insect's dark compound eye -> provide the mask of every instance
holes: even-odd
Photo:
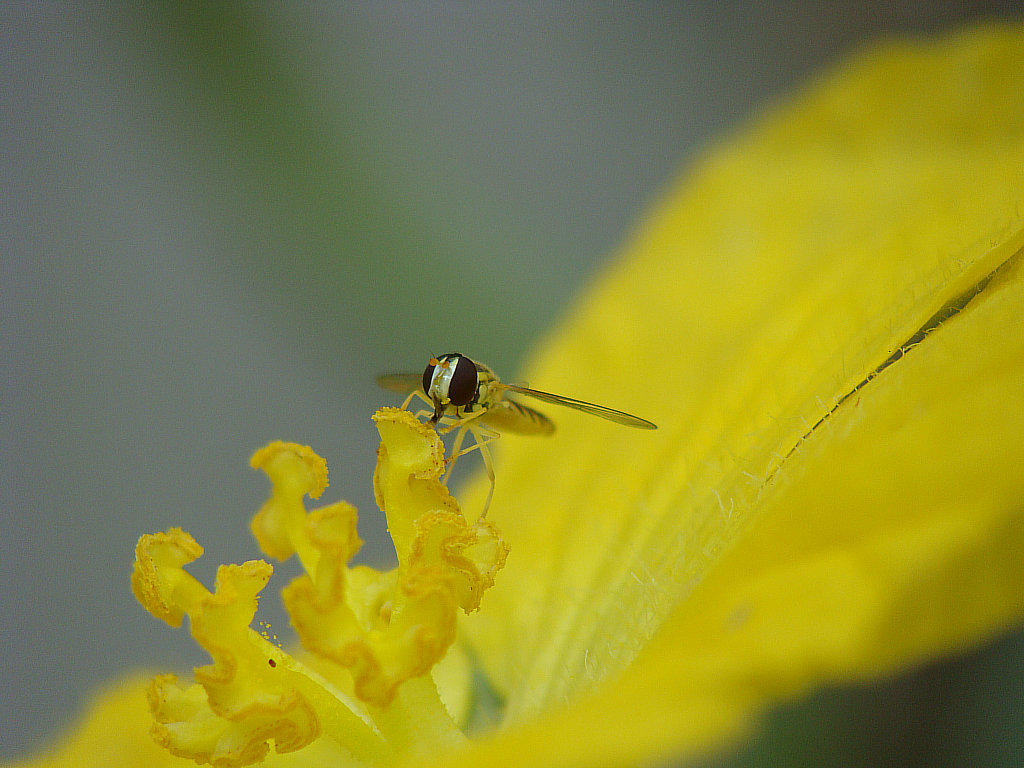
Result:
[[[472,402],[476,395],[477,385],[477,369],[473,361],[465,357],[458,357],[455,369],[451,377],[448,388],[448,396],[452,404],[459,406],[465,406]]]
[[[423,393],[429,393],[436,365],[436,361],[433,357],[424,372],[422,381]]]

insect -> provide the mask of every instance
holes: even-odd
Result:
[[[498,438],[501,432],[524,434],[551,435],[556,427],[547,416],[505,395],[511,393],[570,408],[626,426],[643,429],[657,429],[656,424],[627,413],[602,406],[513,384],[503,383],[489,367],[458,353],[450,353],[430,358],[423,374],[389,374],[378,376],[375,382],[384,389],[409,394],[402,406],[406,409],[417,396],[433,409],[416,412],[417,418],[429,415],[429,421],[442,435],[457,429],[445,477],[449,476],[456,459],[479,448],[490,482],[490,488],[481,518],[486,515],[494,491],[495,479],[488,443]],[[463,450],[462,445],[467,431],[473,435],[476,444]]]

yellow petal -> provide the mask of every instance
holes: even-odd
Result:
[[[492,517],[515,545],[501,587],[469,624],[477,654],[508,698],[510,722],[529,722],[447,764],[625,765],[707,748],[741,727],[755,709],[827,681],[865,678],[974,644],[1024,617],[1019,500],[1023,497],[1024,289],[1018,274],[1024,230],[1024,29],[988,26],[928,44],[884,45],[856,59],[706,158],[648,222],[627,254],[547,347],[529,378],[539,386],[623,408],[658,422],[658,433],[633,432],[559,413],[559,436],[549,441],[503,440]],[[549,713],[573,700],[582,702],[558,717]]]
[[[155,742],[150,734],[153,719],[145,703],[146,691],[150,682],[148,677],[129,677],[98,693],[89,709],[82,718],[82,723],[46,754],[9,766],[13,768],[183,768],[195,765],[194,761],[176,757]]]

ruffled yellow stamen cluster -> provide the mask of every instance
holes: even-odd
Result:
[[[195,683],[184,687],[173,674],[157,676],[149,692],[156,739],[174,753],[218,766],[242,766],[262,760],[272,743],[277,752],[289,752],[315,744],[325,760],[332,756],[369,765],[387,764],[410,746],[405,727],[391,710],[414,705],[400,704],[404,685],[420,686],[408,700],[434,711],[415,712],[419,727],[433,723],[434,744],[459,737],[427,675],[455,642],[458,611],[472,612],[504,563],[509,548],[488,521],[468,522],[440,479],[444,471],[444,447],[434,430],[401,409],[383,408],[374,415],[381,437],[374,483],[377,501],[386,514],[400,565],[389,573],[347,563],[362,545],[356,531],[356,510],[344,501],[306,512],[302,497],[318,498],[327,484],[327,464],[308,447],[277,441],[256,452],[250,462],[272,480],[272,495],[252,520],[251,528],[265,555],[281,560],[297,554],[305,572],[283,590],[284,602],[303,646],[312,654],[316,672],[251,629],[259,593],[271,576],[272,566],[262,560],[220,567],[213,593],[182,569],[203,552],[191,536],[178,528],[140,538],[131,585],[137,598],[152,614],[177,627],[187,614],[194,639],[208,651],[214,663],[194,670]],[[418,739],[417,749],[428,747],[431,740]]]

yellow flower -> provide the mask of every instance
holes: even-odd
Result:
[[[319,741],[316,759],[334,764],[389,765],[399,756],[460,741],[461,733],[451,721],[427,674],[447,653],[456,636],[456,611],[473,611],[505,561],[509,549],[487,520],[469,525],[440,479],[445,467],[443,446],[435,430],[399,408],[382,408],[375,416],[382,439],[374,481],[378,503],[387,515],[399,559],[398,569],[385,573],[347,563],[359,550],[355,509],[342,501],[306,513],[303,497],[319,498],[327,483],[326,463],[307,447],[277,441],[254,453],[251,464],[271,477],[273,494],[252,520],[252,530],[265,554],[282,560],[297,554],[306,572],[284,589],[284,601],[302,644],[312,654],[309,665],[286,653],[251,628],[259,594],[273,572],[269,563],[258,561],[219,568],[215,592],[209,592],[182,568],[202,554],[202,548],[180,528],[140,538],[131,584],[135,596],[151,613],[177,627],[188,614],[192,635],[209,653],[215,663],[195,669],[195,684],[184,687],[174,675],[159,675],[148,690],[156,740],[174,754],[218,766],[244,766],[263,761],[272,746],[279,755],[299,751]],[[410,700],[415,702],[415,717],[405,717]],[[396,704],[400,689],[408,700]]]
[[[142,538],[134,586],[146,606],[173,625],[189,614],[192,633],[214,658],[189,687],[162,676],[151,689],[159,739],[181,753],[255,757],[272,745],[266,764],[626,766],[697,754],[726,743],[768,705],[827,683],[869,679],[979,643],[1024,619],[1024,406],[1024,28],[982,27],[933,43],[889,44],[857,58],[711,153],[651,217],[622,258],[544,348],[529,377],[547,388],[626,408],[659,422],[658,433],[631,432],[566,413],[553,440],[503,439],[492,519],[513,550],[496,580],[504,550],[494,527],[467,525],[443,485],[433,431],[390,409],[377,416],[383,442],[375,484],[402,562],[395,574],[375,574],[345,565],[358,546],[351,507],[338,503],[307,514],[300,499],[323,490],[323,465],[307,450],[276,443],[253,458],[274,480],[274,495],[252,524],[263,551],[276,558],[297,554],[306,572],[285,594],[308,658],[288,655],[248,628],[268,565],[224,566],[212,594],[181,569],[199,547],[182,531]],[[460,736],[466,675],[434,673],[456,718],[450,722],[426,671],[451,647],[453,669],[469,654],[505,702],[495,731],[467,741]],[[125,705],[111,704],[53,760],[63,765],[90,765],[97,723]],[[481,503],[487,487],[477,485],[465,504]]]

